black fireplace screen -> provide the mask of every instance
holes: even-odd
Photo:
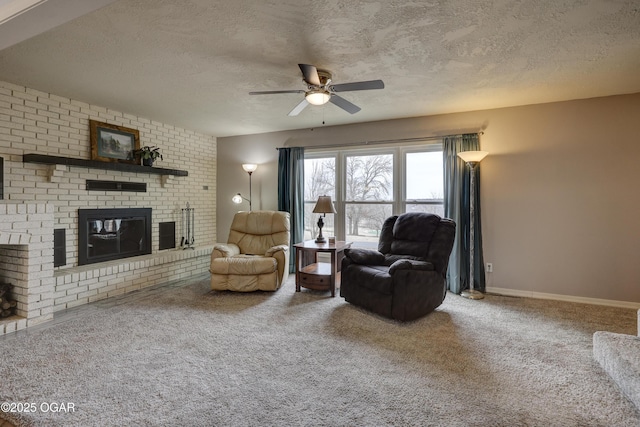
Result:
[[[142,255],[151,253],[151,208],[121,208],[117,209],[79,209],[79,251],[78,264],[82,265]]]

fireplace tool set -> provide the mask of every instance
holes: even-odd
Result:
[[[194,230],[195,220],[194,213],[195,209],[191,208],[190,207],[188,202],[185,208],[182,209],[182,219],[181,223],[182,229],[182,235],[181,242],[180,246],[184,249],[194,249],[193,246],[195,240],[194,237]]]

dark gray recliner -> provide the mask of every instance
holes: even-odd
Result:
[[[431,312],[442,303],[446,295],[446,273],[450,255],[454,241],[456,225],[454,221],[430,213],[407,213],[388,218],[383,225],[377,251],[357,248],[346,249],[342,263],[340,295],[348,302],[388,318],[403,321],[414,320]]]

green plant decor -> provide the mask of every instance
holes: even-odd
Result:
[[[137,157],[142,158],[142,164],[148,166],[152,166],[153,162],[159,157],[163,161],[163,157],[159,150],[159,147],[145,146],[137,150],[134,150],[133,154]]]

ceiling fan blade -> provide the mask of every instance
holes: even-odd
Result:
[[[361,110],[361,108],[341,97],[333,93],[329,101],[332,103],[343,109],[351,114],[355,114]]]
[[[281,90],[277,91],[257,91],[249,92],[249,95],[258,95],[273,94],[294,93],[303,93],[306,91],[302,90]]]
[[[383,80],[372,80],[370,81],[365,81],[348,83],[331,85],[332,90],[336,92],[354,91],[363,90],[381,89],[385,88]]]
[[[305,99],[304,98],[301,102],[288,113],[288,116],[296,116],[308,105],[309,105],[308,101]]]
[[[320,79],[316,67],[312,65],[302,64],[298,64],[306,82],[309,84],[317,86],[321,86]]]

